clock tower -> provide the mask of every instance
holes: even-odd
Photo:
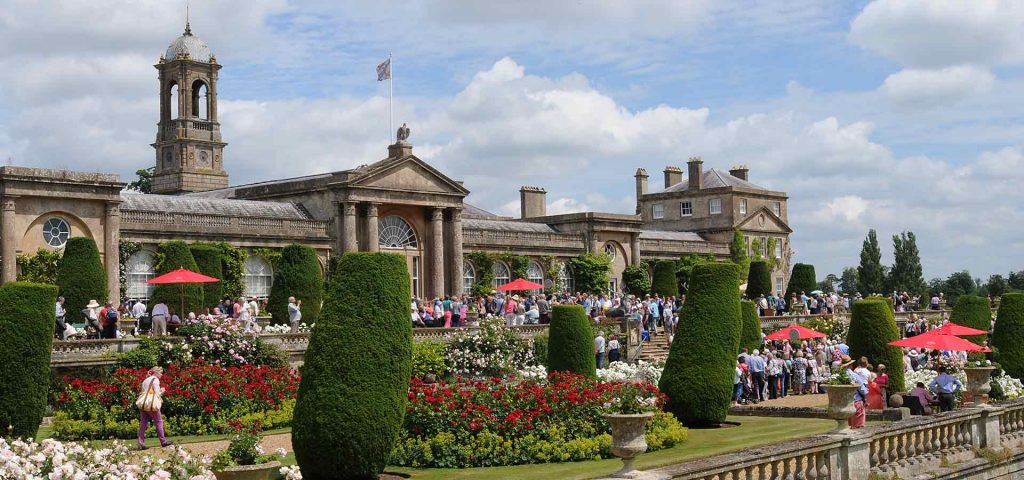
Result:
[[[211,190],[228,187],[228,176],[224,168],[223,148],[228,144],[222,141],[217,111],[217,88],[218,72],[221,68],[205,43],[191,32],[190,24],[186,23],[185,32],[172,43],[156,65],[160,87],[160,116],[156,140],[152,145],[157,156],[152,184],[152,193],[173,194]]]

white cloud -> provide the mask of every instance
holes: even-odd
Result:
[[[965,65],[960,65],[933,70],[906,69],[887,77],[880,88],[889,98],[898,104],[914,107],[933,107],[990,91],[995,81],[995,76],[986,69]]]
[[[861,197],[854,195],[848,195],[833,199],[826,204],[822,218],[827,221],[842,220],[849,222],[860,222],[861,216],[866,212],[869,207],[869,202]]]

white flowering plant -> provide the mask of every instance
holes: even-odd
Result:
[[[280,324],[278,325],[269,325],[263,328],[262,333],[265,334],[287,334],[291,333],[291,326],[287,324]],[[312,326],[303,322],[298,325],[298,333],[307,333],[311,330]]]
[[[17,439],[8,441],[0,437],[0,478],[16,480],[62,480],[99,479],[138,480],[216,480],[205,460],[194,457],[186,450],[177,446],[164,458],[143,457],[139,458],[132,455],[125,444],[115,441],[110,447],[99,449],[91,447],[88,443],[65,442],[49,439],[38,441]]]
[[[663,365],[653,363],[649,363],[641,360],[634,364],[629,364],[625,362],[613,362],[608,368],[596,370],[599,379],[606,382],[639,382],[657,385],[659,384],[663,369]]]
[[[450,335],[446,355],[446,363],[451,374],[472,377],[505,377],[523,367],[535,364],[533,352],[528,341],[519,336],[515,330],[506,326],[500,317],[488,317],[481,321],[478,331],[461,329]]]
[[[283,480],[302,480],[302,476],[300,468],[297,464],[293,466],[289,466],[281,467],[279,473]]]

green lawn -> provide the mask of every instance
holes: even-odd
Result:
[[[758,417],[729,417],[730,421],[741,422],[739,427],[701,430],[690,429],[688,438],[684,443],[673,448],[641,455],[636,462],[637,467],[643,469],[655,468],[785,440],[829,431],[836,425],[834,420]],[[536,480],[557,478],[567,480],[597,478],[614,473],[622,466],[619,459],[607,459],[599,461],[462,469],[418,469],[391,467],[387,471],[411,474],[415,480],[472,479]]]

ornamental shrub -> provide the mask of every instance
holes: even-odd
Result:
[[[762,330],[756,304],[752,301],[741,301],[742,319],[742,327],[740,341],[740,348],[747,348],[750,353],[756,349],[760,349],[762,342]]]
[[[428,374],[433,376],[437,379],[441,379],[444,375],[447,368],[445,356],[446,345],[444,342],[425,340],[412,343],[412,378],[417,378],[421,379]]]
[[[787,309],[793,308],[789,303],[792,294],[796,294],[798,298],[801,292],[808,294],[817,288],[817,284],[814,266],[809,264],[798,263],[793,266],[792,273],[787,286],[785,297],[787,304]]]
[[[747,282],[746,296],[751,299],[756,299],[763,294],[766,297],[772,293],[771,276],[771,272],[768,263],[762,260],[754,260],[750,264]]]
[[[549,331],[548,368],[549,372],[560,371],[569,372],[583,375],[591,379],[596,378],[596,361],[594,349],[594,338],[591,323],[581,305],[556,305],[552,307]]]
[[[622,274],[623,289],[625,293],[637,295],[641,296],[647,293],[651,290],[651,280],[647,268],[641,265],[629,265],[624,270]]]
[[[86,306],[90,300],[94,299],[102,305],[108,300],[107,277],[95,241],[88,237],[71,237],[66,243],[63,256],[59,263],[56,278],[59,294],[65,297],[65,306],[68,312],[69,318],[79,318],[78,312]],[[109,299],[116,302],[120,299]]]
[[[180,317],[185,318],[188,312],[198,312],[204,305],[204,284],[197,283],[195,284],[158,284],[154,289],[150,303],[150,308],[162,302],[175,311]],[[158,276],[182,268],[195,272],[199,270],[195,260],[187,244],[182,241],[169,241],[160,244],[159,249],[160,260],[158,268]]]
[[[220,279],[224,279],[223,270],[223,255],[220,248],[212,245],[194,244],[189,247],[198,268],[198,272],[210,277]],[[203,307],[208,307],[212,309],[222,299],[223,291],[223,282],[212,282],[203,284]]]
[[[576,291],[585,293],[596,294],[607,291],[609,280],[609,274],[611,270],[611,261],[610,257],[602,253],[584,253],[569,259],[569,264],[573,278]]]
[[[1008,375],[1014,378],[1024,378],[1024,293],[1008,293],[1002,295],[997,315],[997,320],[993,332],[992,345],[996,354],[995,358]]]
[[[655,264],[651,289],[652,293],[661,295],[662,297],[675,296],[679,296],[679,289],[676,276],[677,266],[677,262],[673,261],[660,261]]]
[[[404,257],[392,254],[354,252],[343,255],[336,273],[329,280],[322,316],[313,329],[305,357],[292,431],[292,444],[304,477],[310,479],[376,479],[386,466],[389,455],[398,440],[405,413],[411,373],[412,329],[409,317],[410,279]]]
[[[324,282],[319,261],[315,251],[309,247],[297,244],[291,244],[283,249],[279,261],[275,266],[273,282],[267,306],[274,324],[289,324],[288,305],[288,297],[294,296],[301,301],[302,322],[309,324],[317,323],[319,317],[324,288]]]
[[[889,377],[889,391],[895,392],[904,391],[903,355],[900,348],[887,344],[901,338],[892,310],[885,299],[873,297],[853,302],[849,331],[847,337],[851,358],[856,360],[863,356],[873,365],[883,364],[887,365]]]
[[[547,332],[544,332],[533,337],[533,351],[534,359],[537,364],[546,368],[548,366],[549,336]]]
[[[964,326],[978,329],[988,331],[992,328],[990,304],[987,298],[974,295],[961,295],[957,299],[950,316],[950,322]],[[980,345],[984,345],[987,335],[970,336],[964,338]]]
[[[741,332],[741,309],[738,297],[738,267],[731,263],[696,265],[690,274],[687,301],[682,309],[676,336],[658,386],[669,398],[666,409],[686,425],[699,426],[717,425],[726,419],[732,394],[735,367]]]
[[[50,359],[54,334],[54,307],[58,290],[54,285],[24,282],[9,282],[0,286],[0,336],[5,340],[0,343],[0,426],[0,436],[9,435],[22,438],[35,437],[45,412],[50,382]]]

